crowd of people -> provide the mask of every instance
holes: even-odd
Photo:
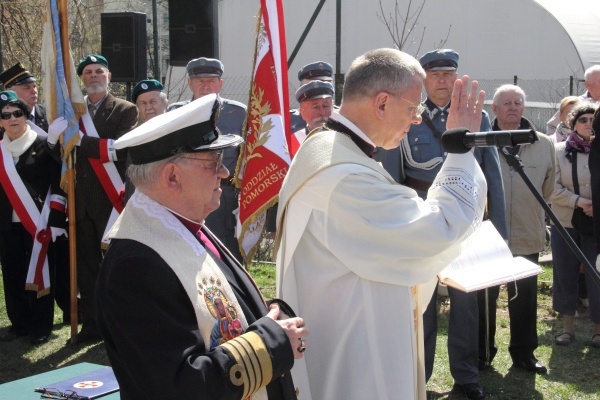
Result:
[[[592,140],[599,127],[600,65],[585,71],[586,94],[566,97],[535,143],[501,148],[483,147],[461,154],[448,154],[440,139],[445,130],[462,127],[474,132],[538,129],[524,117],[526,94],[518,85],[502,85],[492,96],[493,120],[483,109],[484,94],[475,81],[458,74],[459,54],[451,49],[435,49],[416,59],[398,50],[376,49],[354,59],[346,74],[340,106],[334,105],[333,66],[320,60],[299,70],[298,110],[291,110],[290,166],[270,225],[276,234],[277,299],[267,303],[244,267],[235,233],[239,191],[232,182],[247,113],[246,105],[220,97],[225,68],[221,60],[203,57],[191,60],[186,68],[192,99],[170,104],[161,82],[148,78],[135,84],[130,102],[111,95],[109,60],[98,54],[88,54],[76,67],[85,91],[86,113],[82,116],[76,142],[76,172],[75,201],[79,316],[82,324],[77,343],[103,342],[120,385],[122,398],[189,397],[200,392],[211,398],[306,399],[425,398],[426,383],[433,373],[437,334],[438,274],[459,253],[463,242],[488,218],[514,254],[537,263],[546,242],[546,214],[508,159],[517,155],[535,187],[588,259],[595,265],[600,243],[592,198],[600,189],[600,147]],[[66,194],[60,187],[61,139],[68,122],[61,118],[49,121],[37,97],[37,79],[19,63],[0,74],[0,127],[2,132],[0,174],[0,257],[7,314],[11,325],[0,341],[11,341],[26,335],[35,346],[45,343],[52,332],[55,299],[69,323],[69,266]],[[455,390],[474,400],[486,397],[478,373],[491,366],[498,349],[495,339],[499,285],[468,293],[449,287],[448,355]],[[588,308],[592,324],[591,345],[600,348],[600,290],[554,225],[550,228],[553,259],[553,309],[562,316],[565,329],[554,338],[557,345],[569,345],[574,339],[578,300]],[[507,282],[510,335],[509,351],[514,367],[544,375],[548,370],[537,357],[537,276]],[[28,272],[34,263],[48,263],[48,286],[29,284]]]

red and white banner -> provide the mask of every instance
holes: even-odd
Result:
[[[249,98],[245,140],[236,171],[236,184],[241,188],[238,222],[238,240],[242,254],[249,264],[260,242],[266,219],[266,211],[278,201],[278,194],[290,163],[290,155],[288,149],[288,143],[290,135],[288,81],[287,76],[287,57],[282,0],[261,0],[253,72],[253,80]]]

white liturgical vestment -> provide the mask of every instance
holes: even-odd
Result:
[[[308,137],[294,158],[280,194],[278,218],[277,263],[277,295],[285,300],[305,322],[310,331],[304,360],[297,360],[292,373],[301,400],[425,399],[422,323],[422,314],[432,293],[434,278],[460,251],[461,244],[481,222],[487,189],[485,180],[473,154],[449,155],[424,202],[412,189],[395,183],[381,166],[362,152],[347,135],[333,131],[323,131]],[[334,118],[362,138],[369,140],[356,126],[339,114],[334,114]]]

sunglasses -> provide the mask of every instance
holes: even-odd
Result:
[[[584,124],[588,122],[592,122],[593,121],[593,117],[581,117],[577,119],[578,124],[579,123]]]
[[[21,110],[16,110],[12,112],[2,112],[0,115],[1,119],[5,120],[9,120],[13,115],[15,118],[19,118],[24,116],[24,112]]]

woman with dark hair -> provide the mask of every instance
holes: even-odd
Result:
[[[555,145],[556,155],[556,175],[554,192],[551,199],[553,211],[586,257],[593,262],[596,257],[595,239],[591,219],[593,215],[592,204],[592,192],[590,188],[591,175],[588,164],[592,138],[592,120],[598,106],[587,101],[575,106],[571,112],[568,121],[572,131],[566,141]],[[554,338],[557,345],[569,345],[575,338],[575,315],[578,293],[580,262],[563,239],[555,226],[552,226],[551,243],[553,258],[553,309],[563,315],[564,331]],[[600,347],[600,290],[592,279],[586,279],[589,302],[589,316],[593,323],[592,343],[593,347]],[[573,223],[590,216],[589,230],[584,228],[582,223],[575,227]]]
[[[52,283],[54,271],[54,253],[52,241],[65,232],[64,193],[59,189],[60,173],[60,164],[51,157],[46,142],[46,137],[33,131],[27,123],[28,107],[13,91],[0,92],[0,125],[4,130],[4,136],[0,144],[0,259],[2,270],[6,309],[11,325],[8,331],[0,337],[1,341],[11,341],[18,337],[30,335],[31,344],[38,345],[47,341],[52,329],[54,317],[54,295]]]

